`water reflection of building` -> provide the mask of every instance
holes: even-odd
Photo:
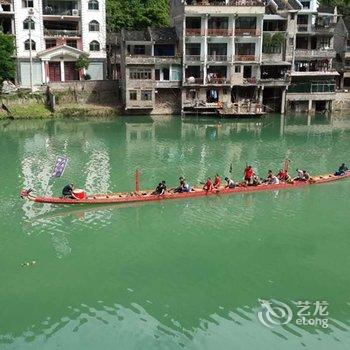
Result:
[[[324,116],[316,117],[309,114],[306,119],[303,114],[299,119],[297,115],[293,117],[281,115],[280,120],[280,135],[282,136],[286,134],[298,134],[302,133],[309,134],[330,134],[335,131],[339,131],[350,130],[350,120],[348,119],[338,118],[330,116]]]
[[[155,139],[155,127],[153,123],[126,123],[126,141],[129,142],[137,140],[150,140]]]
[[[255,135],[260,135],[262,128],[262,122],[239,122],[233,123],[211,122],[206,123],[184,122],[182,123],[181,134],[182,138],[191,137],[195,136],[196,137],[201,138],[218,139],[224,137],[228,137],[233,134],[237,134],[242,132],[249,133]]]

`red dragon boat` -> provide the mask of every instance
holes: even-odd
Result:
[[[278,184],[262,184],[255,186],[248,186],[240,184],[234,188],[221,188],[210,191],[203,190],[202,188],[193,188],[193,191],[186,193],[174,193],[168,192],[162,195],[155,195],[151,193],[154,191],[140,191],[138,183],[136,180],[136,191],[132,192],[125,192],[105,194],[95,194],[83,196],[79,199],[73,199],[62,197],[35,196],[31,190],[21,190],[21,197],[37,203],[62,204],[76,205],[81,204],[89,205],[94,204],[123,203],[150,202],[174,199],[183,199],[221,195],[226,195],[242,193],[247,193],[267,191],[273,191],[299,188],[308,186],[333,182],[345,179],[350,177],[350,171],[348,171],[343,175],[339,176],[332,174],[322,175],[313,177],[308,181],[295,181],[291,183],[282,182]]]

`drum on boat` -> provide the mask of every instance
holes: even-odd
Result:
[[[75,189],[73,192],[74,195],[77,199],[82,200],[86,198],[86,194],[84,190],[80,189]]]

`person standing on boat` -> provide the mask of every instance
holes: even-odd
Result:
[[[212,181],[210,177],[209,176],[206,182],[203,187],[203,191],[204,190],[208,192],[213,190],[213,185]]]
[[[235,183],[231,178],[225,177],[226,184],[225,188],[229,188],[231,189],[235,188],[236,184]]]
[[[337,172],[336,171],[334,175],[339,176],[345,175],[345,173],[349,170],[347,166],[346,167],[345,163],[342,163]]]
[[[251,167],[250,165],[246,167],[244,171],[244,181],[249,185],[250,183],[251,185],[253,181],[254,171],[252,167],[252,165]]]
[[[63,189],[62,192],[62,196],[65,198],[76,199],[76,197],[75,197],[73,192],[74,190],[74,185],[73,183],[69,183],[71,184],[67,184]]]
[[[220,174],[216,174],[215,178],[214,179],[213,187],[217,189],[220,188],[221,184],[221,179],[219,175]]]

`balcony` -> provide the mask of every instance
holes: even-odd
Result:
[[[259,57],[254,55],[237,54],[236,56],[235,54],[235,61],[241,62],[245,62],[249,61],[254,62],[259,60]]]
[[[181,58],[173,56],[162,56],[140,55],[128,55],[126,56],[125,57],[125,64],[132,65],[144,65],[163,64],[181,64]]]
[[[75,30],[58,30],[44,29],[44,36],[46,37],[50,37],[54,38],[58,37],[62,37],[77,38],[82,36],[81,31]]]
[[[206,79],[206,83],[212,85],[225,85],[230,84],[230,79],[225,77],[209,77]]]
[[[181,81],[163,80],[157,80],[156,83],[156,88],[179,88],[181,85]]]
[[[185,5],[190,6],[264,6],[263,2],[259,0],[185,0]]]
[[[184,85],[188,84],[189,85],[203,85],[203,78],[196,78],[192,76],[187,78],[183,81]]]
[[[188,62],[198,62],[196,63],[203,61],[203,58],[202,60],[201,55],[185,55],[185,61]]]
[[[310,32],[311,30],[311,26],[310,28],[309,24],[298,24],[297,27],[297,32]]]
[[[295,58],[302,59],[322,58],[328,58],[328,59],[337,57],[336,56],[336,51],[333,49],[320,49],[316,50],[300,49],[296,49],[295,52]]]
[[[200,28],[186,28],[186,36],[203,36],[205,31]]]
[[[261,33],[259,29],[246,29],[236,28],[235,31],[235,36],[260,36],[261,34]]]
[[[233,34],[233,30],[229,29],[214,29],[208,28],[207,32],[207,36],[232,36]]]
[[[210,53],[207,57],[207,61],[210,62],[227,62],[231,60],[231,57],[227,55],[216,55],[218,54],[210,55]]]
[[[52,1],[44,1],[43,6],[43,15],[46,16],[62,16],[79,17],[81,14],[78,1],[56,1],[50,0]]]

